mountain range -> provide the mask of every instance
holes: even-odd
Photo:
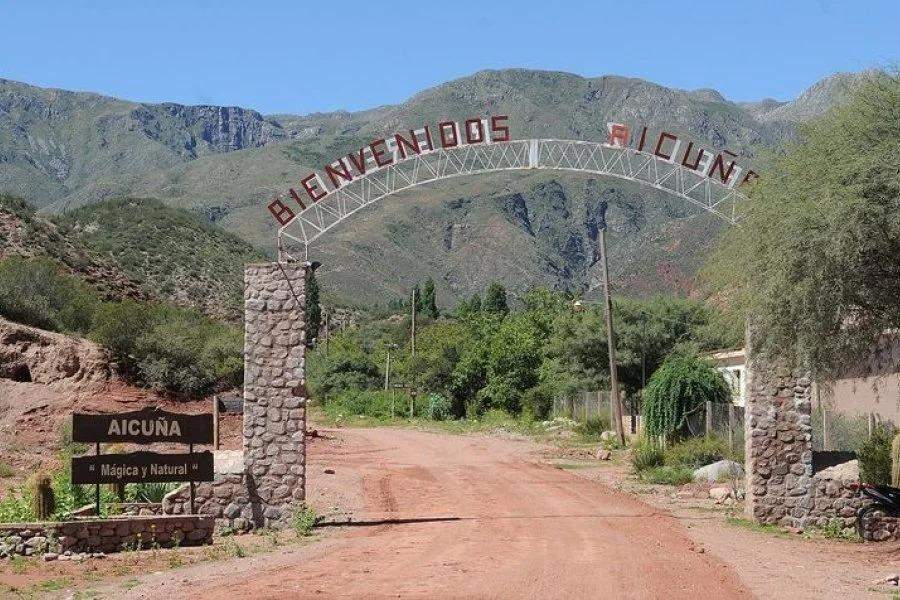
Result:
[[[685,91],[620,76],[583,77],[566,73],[513,69],[481,72],[420,92],[405,102],[358,112],[263,115],[249,108],[138,103],[90,93],[48,89],[0,79],[0,193],[22,198],[41,213],[76,221],[79,234],[123,226],[123,217],[112,217],[110,211],[152,220],[160,214],[155,205],[136,211],[146,197],[186,211],[206,226],[223,228],[259,250],[238,249],[229,236],[230,257],[272,255],[276,223],[265,207],[273,195],[297,184],[299,177],[376,138],[425,123],[483,115],[509,114],[514,138],[537,137],[604,141],[607,121],[634,123],[683,135],[710,149],[728,149],[756,165],[762,154],[791,140],[800,124],[819,115],[844,98],[865,74],[839,74],[820,81],[793,101],[734,102],[709,89]],[[498,279],[516,294],[533,285],[584,291],[596,285],[598,203],[609,201],[610,261],[617,292],[643,295],[661,291],[691,294],[696,270],[723,225],[714,218],[654,190],[632,184],[547,172],[485,175],[424,186],[393,196],[351,218],[311,247],[311,258],[322,261],[322,287],[351,303],[382,302],[406,293],[414,282],[433,275],[441,304],[448,305]],[[106,208],[92,212],[78,209],[100,203]],[[156,259],[163,270],[167,259],[164,250]],[[161,248],[143,237],[137,243]],[[187,237],[192,227],[177,230]]]

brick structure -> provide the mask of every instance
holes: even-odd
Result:
[[[305,263],[265,263],[245,267],[245,305],[243,459],[238,469],[217,467],[216,481],[198,487],[198,512],[219,518],[228,526],[239,529],[264,526],[281,526],[289,519],[293,510],[305,500],[305,453],[306,395],[304,383],[306,329],[305,292],[309,265]],[[185,510],[188,493],[187,486],[183,486],[165,498],[164,508],[167,513],[179,513]]]

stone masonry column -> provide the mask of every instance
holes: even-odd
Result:
[[[811,380],[808,372],[771,365],[765,360],[748,352],[747,388],[745,425],[746,479],[746,515],[759,522],[797,527],[802,527],[810,508],[812,480],[811,405]]]
[[[250,265],[245,268],[244,410],[243,443],[246,489],[249,501],[241,515],[257,526],[279,525],[289,519],[293,508],[305,501],[305,426],[306,420],[305,363],[305,294],[308,263],[267,263]]]

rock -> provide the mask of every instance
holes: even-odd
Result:
[[[596,453],[596,459],[598,460],[607,461],[611,459],[611,451],[604,448],[599,448]]]
[[[898,586],[900,583],[900,575],[896,574],[891,574],[891,575],[876,581],[874,585],[881,585]]]
[[[702,481],[715,482],[727,480],[733,478],[742,478],[744,474],[743,466],[733,461],[727,460],[723,460],[700,468],[694,471],[693,475],[694,481]]]
[[[59,555],[58,558],[59,561],[70,561],[71,559],[71,555],[70,555],[62,554],[64,555]]]
[[[325,474],[331,474],[331,475],[335,474],[335,470],[330,468],[327,468],[323,470]]]
[[[51,561],[55,560],[60,557],[59,556],[58,554],[50,552],[43,554],[43,560],[46,561]]]
[[[855,459],[850,461],[833,466],[822,470],[817,473],[816,477],[821,480],[835,480],[851,482],[852,481],[859,481],[859,461]]]
[[[604,442],[613,441],[617,439],[617,434],[613,431],[603,431],[600,436],[600,440]]]
[[[721,486],[717,486],[719,487],[714,487],[709,490],[709,497],[717,503],[722,503],[728,498],[733,497],[733,490],[729,487]]]

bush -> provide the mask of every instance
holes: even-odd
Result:
[[[862,443],[857,452],[859,461],[860,473],[860,480],[865,483],[880,485],[891,485],[891,449],[892,437],[887,427],[877,426],[873,432],[872,436]]]
[[[552,389],[547,385],[540,385],[529,389],[524,392],[522,402],[522,411],[533,419],[538,420],[545,420],[549,418],[553,407],[553,398]]]
[[[298,507],[294,512],[292,520],[292,524],[293,528],[299,537],[307,537],[311,535],[316,522],[317,517],[315,511],[309,507]]]
[[[233,387],[240,384],[243,375],[242,338],[236,327],[214,321],[193,310],[157,305],[152,306],[126,301],[121,303],[104,305],[98,312],[92,337],[111,351],[130,376],[137,382],[155,388],[191,396],[203,395],[218,386]]]
[[[394,392],[361,390],[350,390],[327,398],[324,405],[325,412],[329,417],[334,418],[340,415],[346,416],[353,415],[367,416],[380,419],[386,419],[392,417],[392,405],[394,415],[408,415],[410,398],[408,395]]]
[[[444,420],[449,419],[452,415],[452,404],[449,399],[439,394],[433,393],[427,396],[426,403],[422,415],[426,418],[433,420]]]
[[[724,441],[714,436],[689,438],[667,448],[664,453],[666,465],[677,466],[694,469],[731,457],[730,449]]]
[[[675,353],[668,356],[663,364],[651,377],[644,394],[643,411],[646,435],[651,438],[662,437],[668,440],[677,439],[687,434],[687,420],[704,409],[706,402],[725,402],[730,400],[731,392],[728,385],[720,373],[715,370],[709,362],[691,354]]]
[[[599,439],[601,435],[604,431],[609,431],[611,426],[609,417],[604,415],[599,415],[588,418],[584,421],[579,423],[576,427],[576,432],[585,438],[594,439]]]
[[[632,454],[632,464],[635,472],[640,473],[647,470],[663,466],[665,462],[665,458],[663,450],[643,439],[633,447]]]
[[[13,257],[0,262],[0,315],[15,322],[54,331],[73,333],[86,333],[92,328],[94,315],[100,304],[99,296],[80,280],[64,274],[59,265],[50,260]]]
[[[677,486],[693,482],[693,470],[689,468],[676,466],[657,466],[640,472],[640,479],[648,483]]]

